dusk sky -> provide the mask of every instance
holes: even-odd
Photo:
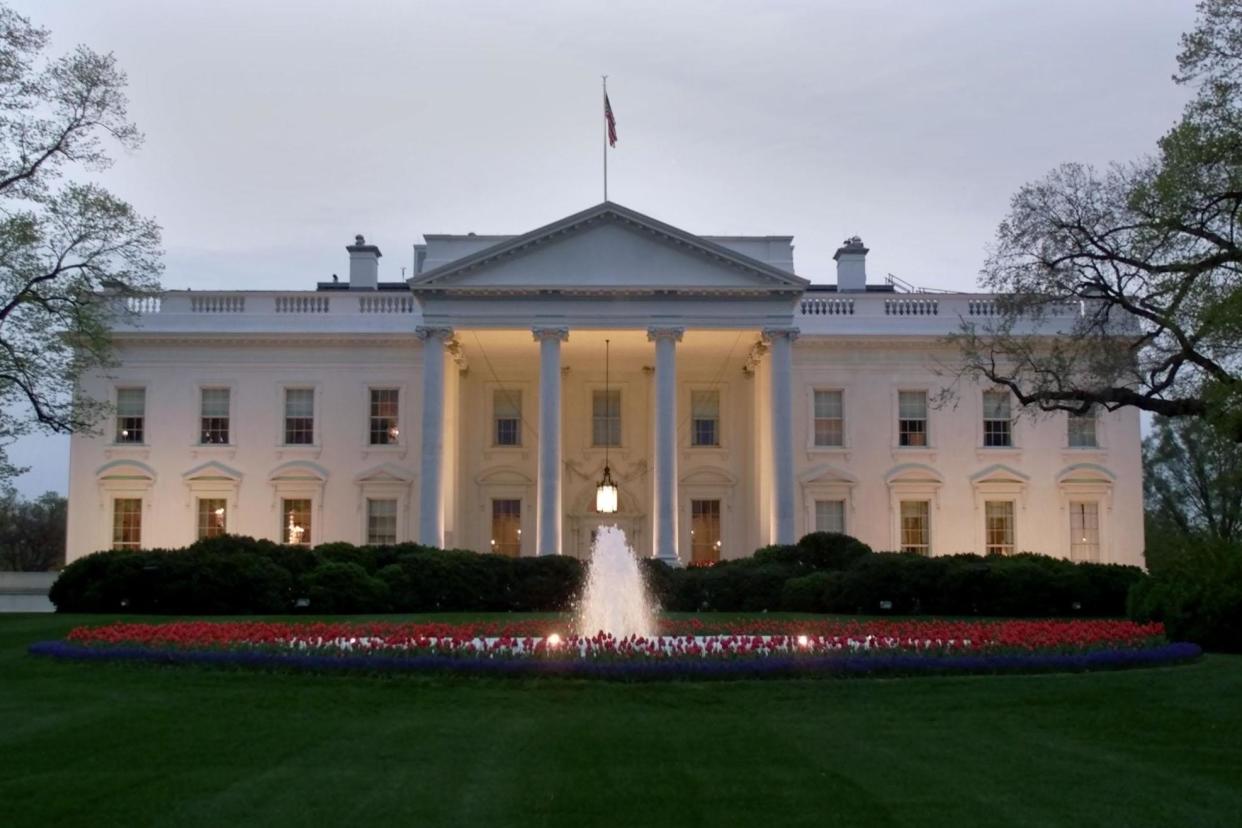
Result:
[[[397,280],[424,232],[521,233],[601,201],[601,74],[606,72],[620,139],[609,160],[609,199],[698,234],[793,234],[797,272],[814,281],[834,281],[832,253],[846,236],[860,234],[871,250],[867,265],[874,281],[890,272],[916,285],[970,290],[1012,192],[1061,161],[1120,162],[1147,154],[1177,118],[1186,95],[1170,81],[1180,33],[1193,25],[1194,4],[1170,0],[989,2],[484,3],[14,1],[12,6],[52,32],[55,55],[80,43],[115,54],[130,78],[131,115],[147,136],[141,151],[119,155],[103,182],[163,225],[167,288],[303,289],[348,269],[344,247],[359,231],[382,249],[381,279]],[[67,489],[68,440],[36,436],[12,448],[13,461],[35,467],[16,483],[25,494]]]

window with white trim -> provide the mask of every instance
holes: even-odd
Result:
[[[314,390],[310,388],[286,388],[285,392],[284,433],[284,444],[289,445],[314,445]]]
[[[399,390],[395,388],[370,388],[369,393],[369,444],[374,445],[388,445],[397,444],[399,440]]]
[[[1012,435],[1012,421],[1010,395],[1007,391],[984,391],[982,396],[983,404],[983,446],[988,447],[1009,447],[1013,446]]]
[[[142,511],[142,498],[114,498],[113,503],[113,522],[112,549],[141,549]]]
[[[1067,413],[1067,445],[1071,448],[1094,448],[1098,447],[1096,428],[1097,422],[1096,414],[1094,409],[1085,414],[1080,414],[1073,412]]]
[[[845,533],[845,501],[840,499],[815,500],[815,531],[824,532]]]
[[[900,505],[900,551],[926,555],[930,555],[930,502],[925,500],[901,500]]]
[[[145,388],[137,387],[135,388],[121,388],[117,390],[116,423],[115,443],[145,443]]]
[[[985,501],[985,553],[991,555],[1012,555],[1015,551],[1015,531],[1014,502],[1009,500],[999,501]]]
[[[898,395],[898,405],[899,447],[928,447],[928,397],[926,391],[900,391]]]
[[[493,445],[498,446],[521,446],[522,391],[519,389],[493,389]]]
[[[592,391],[592,445],[596,447],[619,447],[621,443],[621,391],[617,389],[600,390]]]
[[[843,393],[839,390],[814,390],[813,410],[814,445],[818,447],[840,447],[844,445]]]
[[[691,446],[708,446],[712,447],[720,445],[720,394],[718,390],[696,390],[691,392]]]
[[[200,443],[205,445],[216,444],[228,444],[230,440],[230,388],[201,388],[200,393]]]
[[[292,545],[310,546],[312,542],[312,499],[299,499],[282,499],[282,537],[284,543]]]
[[[196,538],[202,539],[220,536],[226,533],[227,504],[224,498],[198,498],[197,503],[197,527]]]
[[[1098,501],[1070,501],[1070,547],[1072,560],[1098,562],[1100,558],[1100,534]]]
[[[378,499],[368,498],[366,502],[367,514],[367,544],[374,545],[391,545],[397,543],[397,501],[393,499]]]

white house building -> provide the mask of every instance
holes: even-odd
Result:
[[[937,403],[957,352],[943,339],[966,321],[986,322],[995,305],[987,294],[899,292],[891,284],[867,284],[863,243],[852,238],[836,252],[837,284],[814,284],[795,274],[791,236],[697,236],[608,201],[521,236],[429,235],[416,246],[409,281],[379,282],[380,251],[359,236],[349,250],[349,278],[301,291],[170,291],[159,297],[113,300],[129,309],[114,326],[119,366],[82,382],[82,392],[116,405],[101,435],[77,435],[72,441],[68,559],[111,547],[176,547],[224,531],[304,544],[418,542],[512,555],[588,555],[593,531],[604,521],[620,524],[640,553],[683,564],[743,556],[768,543],[789,542],[816,528],[848,532],[876,548],[933,553],[1032,551],[1084,560],[1141,564],[1143,544],[1139,421],[1133,410],[1082,418],[1021,414],[1007,392],[959,384],[953,405]],[[619,486],[619,511],[606,517],[595,510],[595,493],[606,463]]]

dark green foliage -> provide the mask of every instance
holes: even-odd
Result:
[[[580,562],[569,557],[516,559],[461,550],[441,550],[414,544],[370,547],[335,542],[310,549],[240,536],[224,536],[203,540],[181,550],[107,551],[81,558],[66,568],[51,590],[51,599],[61,611],[193,614],[312,612],[318,614],[441,611],[557,611],[569,608],[581,589],[584,571]]]
[[[309,610],[318,613],[355,613],[381,611],[388,608],[389,586],[385,581],[371,575],[361,566],[355,563],[328,560],[322,563],[308,574],[303,581],[309,602]]]
[[[178,551],[158,550],[101,552],[76,561],[64,570],[51,589],[50,598],[62,612],[115,612],[193,614],[280,613],[293,609],[295,580],[290,572],[263,556],[247,550],[225,553],[190,549]]]
[[[570,557],[516,558],[408,544],[374,547],[335,542],[310,549],[239,536],[224,536],[198,542],[184,550],[108,551],[82,558],[65,569],[50,595],[60,611],[162,613],[344,613],[506,611],[560,611],[570,608],[582,589],[585,572],[581,562]],[[850,536],[815,532],[794,545],[765,547],[750,558],[721,562],[709,567],[674,568],[653,560],[642,561],[644,576],[659,605],[668,611],[793,611],[842,613],[1031,616],[1107,616],[1124,614],[1127,591],[1142,573],[1132,567],[1074,563],[1030,553],[1005,558],[964,555],[928,558],[912,554],[876,553]]]
[[[854,562],[872,552],[869,546],[853,537],[845,534],[825,532],[816,532],[804,536],[794,545],[775,545],[762,548],[755,553],[755,558],[766,562],[786,564],[808,571],[834,571],[846,569]]]
[[[1171,639],[1195,642],[1209,651],[1242,652],[1242,546],[1218,541],[1190,542],[1163,567],[1136,583],[1130,590],[1128,607],[1131,618],[1137,621],[1159,621],[1164,623]]]
[[[781,610],[795,612],[822,612],[829,581],[838,576],[837,573],[823,572],[815,572],[808,575],[789,579],[784,584],[781,595]]]

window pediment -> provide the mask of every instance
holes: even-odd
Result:
[[[227,480],[235,483],[240,482],[243,476],[242,472],[217,461],[208,461],[192,468],[181,475],[183,479],[188,482],[212,480]]]
[[[288,481],[325,482],[329,474],[326,468],[317,463],[305,460],[293,460],[277,466],[269,475],[269,481],[274,482]]]
[[[96,470],[96,479],[100,481],[120,481],[127,480],[153,483],[157,476],[153,468],[142,462],[132,459],[118,459],[105,463]]]

